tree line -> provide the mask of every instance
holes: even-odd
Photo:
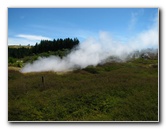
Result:
[[[36,43],[34,46],[28,47],[20,47],[16,48],[8,47],[8,55],[9,57],[18,58],[22,58],[26,56],[30,56],[36,54],[44,53],[45,52],[54,51],[54,52],[63,50],[65,49],[70,50],[74,48],[79,45],[79,40],[77,38],[71,39],[73,38],[67,38],[63,39],[56,39],[58,40],[53,39],[52,41],[50,40],[41,40],[40,43]]]

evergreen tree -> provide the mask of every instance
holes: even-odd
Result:
[[[70,50],[77,46],[79,44],[79,40],[77,38],[71,39],[72,38],[61,39],[62,38],[55,40],[54,38],[51,42],[51,40],[41,40],[39,44],[37,43],[33,46],[29,47],[25,47],[21,46],[18,48],[12,48],[8,47],[8,55],[9,57],[18,58],[22,58],[26,56],[30,56],[34,54],[38,54],[46,52],[55,51],[53,52],[60,51],[66,49],[66,50]]]

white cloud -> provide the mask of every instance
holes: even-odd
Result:
[[[9,36],[8,41],[8,45],[21,45],[19,44],[24,45],[26,45],[31,44],[29,45],[33,45],[38,41],[24,39],[20,38],[10,38]]]
[[[31,45],[35,45],[36,42],[40,42],[42,40],[51,40],[51,38],[46,37],[37,35],[33,35],[19,34],[19,35],[14,36],[16,37],[9,37],[8,40],[8,45],[21,45],[19,44],[23,45],[27,45],[30,44]]]
[[[152,28],[148,30],[137,35],[137,37],[134,37],[136,38],[130,41],[131,46],[135,47],[136,48],[142,49],[145,48],[149,48],[147,47],[152,48],[158,48],[159,42],[158,43],[159,39],[159,34],[157,29],[156,28]]]
[[[131,19],[130,20],[128,29],[131,31],[134,29],[140,16],[142,16],[144,13],[144,9],[140,9],[136,12],[132,12],[131,15]]]
[[[138,13],[132,13],[131,16],[131,20],[129,26],[129,30],[132,30],[134,27],[137,21],[137,19]]]
[[[28,35],[24,34],[20,34],[15,36],[18,37],[30,40],[52,40],[48,37],[47,37],[36,35]]]

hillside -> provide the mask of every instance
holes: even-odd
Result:
[[[81,70],[76,70],[72,72],[64,73],[46,72],[34,73],[30,73],[22,74],[17,70],[19,69],[9,68],[8,79],[8,120],[11,121],[158,121],[159,114],[158,109],[158,59],[145,59],[139,58],[124,63],[122,62],[117,63],[115,62],[102,64],[95,67],[91,66]],[[44,78],[43,83],[42,81],[42,77]]]

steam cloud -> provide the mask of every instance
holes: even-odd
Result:
[[[77,49],[72,51],[72,52],[62,59],[57,56],[53,56],[40,58],[32,63],[32,64],[29,63],[24,66],[20,71],[24,73],[29,72],[34,72],[49,71],[62,72],[71,71],[77,68],[84,68],[90,65],[96,66],[97,64],[101,63],[110,56],[114,56],[118,57],[122,60],[125,61],[126,57],[132,52],[136,50],[140,50],[148,48],[158,48],[158,31],[157,27],[152,27],[152,28],[146,31],[141,33],[136,36],[131,38],[125,43],[118,41],[119,40],[114,40],[109,33],[105,32],[101,32],[99,33],[99,37],[98,39],[90,38],[85,41],[86,42],[80,43],[80,44]]]

